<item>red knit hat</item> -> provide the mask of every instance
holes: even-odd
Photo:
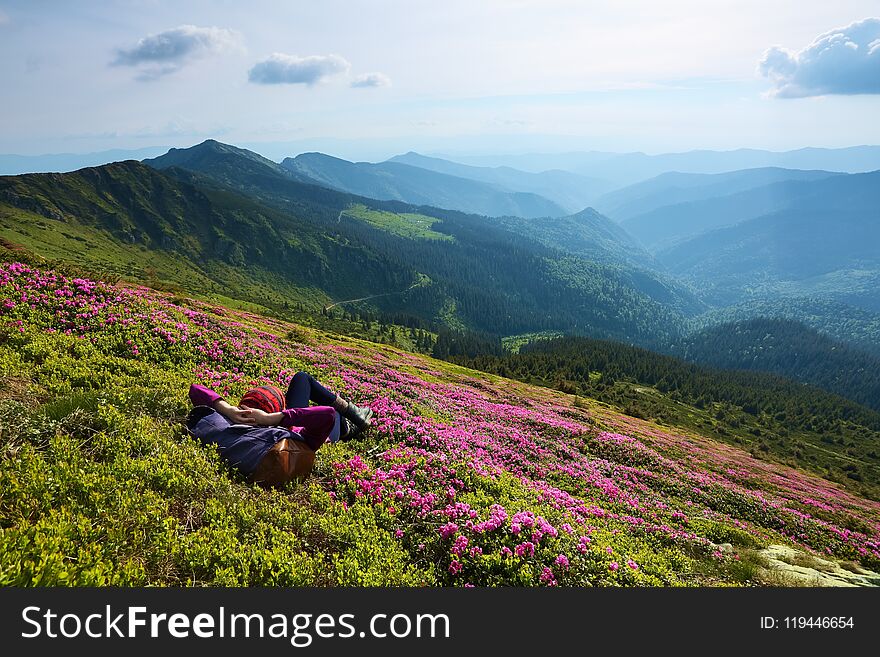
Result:
[[[269,413],[274,413],[279,412],[284,409],[285,403],[285,399],[281,390],[274,386],[266,385],[251,389],[245,393],[240,402],[239,406],[251,408],[257,408]]]

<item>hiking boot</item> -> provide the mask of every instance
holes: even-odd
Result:
[[[357,427],[346,418],[341,418],[341,422],[339,436],[339,442],[346,443],[351,440],[356,440],[362,436],[365,430]]]
[[[345,418],[355,427],[361,431],[365,430],[370,426],[372,417],[374,416],[373,410],[368,407],[362,408],[348,401],[347,409],[340,414]]]
[[[340,429],[338,442],[345,442],[355,437],[357,430],[348,419],[340,415]]]

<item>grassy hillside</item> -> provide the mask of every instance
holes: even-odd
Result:
[[[226,191],[200,188],[168,177],[138,162],[123,162],[66,174],[40,174],[0,178],[0,237],[54,260],[67,260],[98,271],[104,270],[140,282],[163,281],[208,295],[278,307],[291,297],[318,306],[333,298],[351,298],[368,294],[376,284],[398,290],[418,279],[415,271],[379,257],[361,246],[348,244],[297,217]]]
[[[769,543],[790,543],[803,550],[870,567],[880,566],[880,507],[819,478],[761,460],[692,432],[628,417],[607,406],[350,339],[339,338],[243,312],[171,297],[141,288],[123,288],[8,263],[0,266],[0,579],[2,585],[663,585],[787,583],[765,578],[757,550]],[[213,451],[188,438],[182,426],[188,383],[200,380],[234,399],[255,382],[283,383],[296,369],[308,369],[349,397],[373,405],[379,418],[367,440],[321,448],[312,478],[281,493],[258,490],[227,469]]]
[[[364,222],[394,235],[410,239],[447,240],[455,239],[450,235],[438,232],[433,230],[434,224],[440,223],[437,218],[415,213],[398,213],[372,209],[360,204],[356,204],[343,211],[340,216],[353,218]]]

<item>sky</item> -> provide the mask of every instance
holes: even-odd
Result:
[[[210,138],[251,148],[274,159],[314,149],[350,159],[377,161],[408,150],[465,154],[544,152],[583,150],[674,152],[698,149],[837,147],[880,143],[880,4],[877,0],[443,0],[208,1],[120,0],[0,0],[0,153],[35,154],[188,146]]]

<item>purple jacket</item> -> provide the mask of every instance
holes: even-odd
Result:
[[[204,444],[216,446],[221,457],[234,467],[246,474],[252,473],[257,467],[262,458],[276,442],[293,436],[289,430],[279,427],[258,427],[251,425],[233,424],[224,416],[210,407],[199,405],[191,410],[187,419],[187,426],[191,434]]]

